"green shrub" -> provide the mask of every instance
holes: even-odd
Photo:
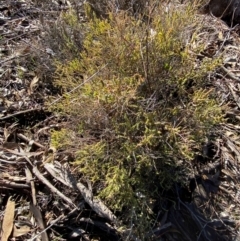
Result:
[[[124,208],[134,210],[136,217],[135,230],[141,236],[154,219],[148,207],[158,196],[159,189],[168,190],[177,182],[183,183],[187,175],[187,171],[182,164],[192,160],[214,126],[222,122],[222,111],[214,97],[214,90],[207,88],[206,77],[207,73],[215,69],[220,63],[220,59],[208,59],[197,63],[195,56],[202,50],[202,46],[195,47],[193,30],[198,28],[196,17],[194,10],[190,5],[183,8],[172,7],[166,12],[165,5],[154,7],[150,17],[148,10],[149,21],[134,17],[125,11],[113,12],[108,14],[108,18],[103,19],[92,16],[87,22],[81,24],[83,36],[83,50],[77,58],[72,58],[66,63],[57,62],[56,85],[62,88],[64,97],[51,108],[56,111],[70,117],[68,129],[85,137],[92,137],[91,141],[84,142],[76,153],[76,160],[74,164],[79,167],[79,171],[99,187],[95,191],[111,209],[120,211]],[[132,218],[132,212],[126,212],[123,218],[126,222]],[[87,79],[99,71],[92,80]]]
[[[71,137],[73,137],[73,133],[67,129],[62,128],[64,129],[59,130],[61,131],[53,130],[51,133],[51,142],[50,146],[51,146],[57,149],[69,147],[73,142],[74,139]]]

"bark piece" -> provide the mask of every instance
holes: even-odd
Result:
[[[87,188],[81,183],[77,183],[77,186],[82,195],[84,199],[95,212],[101,217],[107,218],[109,220],[114,223],[115,221],[116,223],[116,217],[104,203],[98,199],[94,198],[91,191]]]

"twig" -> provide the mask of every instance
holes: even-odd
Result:
[[[230,85],[231,84],[227,84],[227,85],[231,92],[236,104],[237,104],[240,109],[239,98],[236,93],[235,93],[233,89]]]
[[[15,117],[22,114],[28,113],[34,111],[42,110],[42,108],[35,108],[33,109],[29,109],[17,112],[13,114],[8,115],[0,118],[0,121],[6,120],[10,118]]]
[[[60,220],[65,216],[63,214],[61,215],[56,219],[46,228],[32,238],[27,241],[33,241],[40,235],[45,232],[58,222]]]
[[[8,42],[15,39],[16,38],[18,38],[23,37],[23,36],[28,34],[28,35],[35,32],[39,31],[39,29],[35,29],[37,30],[31,30],[30,32],[26,32],[22,34],[14,36],[15,37],[7,38],[7,40],[3,38],[3,39],[0,40],[1,45],[3,42],[9,41]],[[5,33],[4,35],[6,35]]]
[[[55,115],[50,115],[52,116],[48,117],[42,121],[38,122],[37,124],[30,128],[32,129],[29,130],[35,130],[40,125],[44,123],[46,123],[50,120],[56,117]],[[44,127],[37,131],[37,135],[38,134],[43,130],[47,130],[53,128],[59,127],[61,125],[59,124],[51,124],[53,125],[49,125]]]
[[[201,230],[200,234],[198,235],[198,239],[197,239],[198,241],[200,237],[203,231],[204,234],[206,239],[209,240],[206,234],[205,227],[204,225],[204,228],[200,221],[188,206],[189,205],[187,205],[183,202],[182,201],[179,196],[178,189],[177,190],[177,186],[175,183],[175,187],[177,192],[177,198],[180,204],[181,204],[186,208],[193,218],[197,223],[199,227]]]
[[[18,55],[10,57],[0,62],[0,65],[4,63],[12,60],[16,58],[19,58],[28,56],[30,54],[26,54],[24,55]]]
[[[46,148],[45,147],[39,143],[35,141],[31,140],[28,138],[22,134],[20,133],[18,133],[17,136],[18,137],[23,140],[29,143],[31,141],[32,141],[33,144],[38,147],[42,149]]]
[[[224,39],[224,40],[218,50],[215,54],[214,57],[217,57],[218,56],[220,52],[223,48],[225,45],[228,39],[229,40],[230,39],[230,35],[232,30],[234,30],[235,26],[234,28],[230,28],[228,32],[227,30],[227,34],[225,38]]]
[[[116,217],[101,201],[93,197],[92,198],[92,193],[82,184],[81,183],[77,183],[77,186],[82,195],[84,199],[95,212],[100,216],[106,218],[112,222],[116,222]]]
[[[219,188],[221,190],[229,195],[233,200],[239,204],[240,204],[240,201],[229,192],[231,191],[229,191],[220,185]]]
[[[48,181],[39,171],[35,165],[32,170],[33,172],[37,177],[40,181],[42,181],[45,185],[49,187],[49,188],[52,192],[57,194],[57,195],[68,203],[75,208],[76,208],[76,206],[72,201],[72,200],[67,197],[63,194]]]
[[[108,233],[112,233],[117,234],[118,232],[118,230],[109,224],[104,222],[100,221],[93,220],[89,218],[83,218],[85,217],[81,218],[80,217],[79,222],[84,222],[88,224],[90,224],[96,226],[102,230]]]
[[[31,187],[32,198],[33,204],[34,205],[36,206],[37,205],[36,196],[36,191],[33,179],[32,174],[28,168],[26,166],[25,170],[27,182],[30,183]]]
[[[17,165],[22,164],[26,163],[24,162],[20,162],[20,164],[17,160],[13,161],[9,161],[2,159],[0,159],[0,163],[3,162],[3,163],[14,164],[19,164]]]
[[[170,222],[169,222],[165,224],[160,227],[157,228],[153,230],[146,235],[145,236],[146,239],[152,237],[152,236],[159,237],[164,233],[166,233],[167,230],[171,228],[169,227],[172,227],[172,223]]]
[[[38,51],[40,51],[44,53],[46,53],[46,50],[43,50],[34,46],[34,45],[29,42],[25,41],[27,40],[21,39],[21,41],[22,41],[28,45],[32,48],[33,48]]]
[[[42,154],[43,152],[44,154],[44,151],[36,152],[19,152],[12,150],[2,147],[0,147],[0,150],[3,150],[9,153],[19,156],[24,157],[25,159],[33,156],[37,156]],[[31,166],[32,166],[32,164],[30,160],[27,160]]]
[[[237,81],[240,82],[240,78],[239,78],[231,72],[226,68],[223,66],[221,66],[221,68],[227,75],[228,76],[232,79]]]
[[[32,204],[30,204],[30,209],[33,214],[34,218],[35,218],[40,229],[41,230],[43,230],[37,235],[41,235],[41,237],[42,241],[49,241],[49,239],[45,229],[45,225],[43,220],[41,212],[38,207]],[[34,240],[33,238],[32,240]]]
[[[198,241],[202,233],[203,233],[206,239],[209,240],[209,239],[206,234],[205,225],[203,226],[200,221],[199,219],[192,211],[184,202],[182,202],[180,198],[178,198],[179,202],[187,209],[193,218],[198,223],[199,227],[200,229],[201,227],[201,232],[199,233],[197,241]]]
[[[4,180],[0,180],[1,187],[2,186],[14,188],[25,188],[29,189],[30,187],[29,185],[25,184],[16,183],[11,181],[6,180],[2,179]]]

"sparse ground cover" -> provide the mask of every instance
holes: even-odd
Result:
[[[63,2],[28,1],[1,3],[2,24],[1,53],[1,98],[2,102],[0,179],[2,240],[32,240],[37,237],[42,240],[238,240],[239,223],[238,162],[239,129],[238,76],[239,40],[237,27],[232,29],[219,19],[199,13],[200,1],[182,3],[173,1],[159,3],[155,1],[132,3],[113,1],[100,3],[93,1],[83,3],[75,1]]]

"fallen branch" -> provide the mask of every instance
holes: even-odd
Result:
[[[0,180],[1,187],[2,186],[13,188],[25,188],[29,189],[31,187],[27,184],[23,184],[17,183],[11,181],[5,180]]]
[[[28,113],[34,111],[42,110],[42,108],[33,108],[35,109],[30,109],[17,112],[13,114],[8,115],[0,118],[0,121],[6,120],[17,116],[23,114]]]
[[[76,208],[75,204],[70,200],[72,199],[70,199],[63,194],[48,181],[39,171],[35,165],[32,170],[35,175],[36,175],[39,180],[43,182],[46,186],[48,186],[51,191],[56,194],[61,198],[64,200],[73,207]]]
[[[91,192],[81,183],[77,183],[77,186],[82,195],[84,199],[95,212],[101,217],[107,218],[109,220],[114,223],[115,223],[117,219],[116,217],[101,201],[93,197]]]
[[[32,198],[33,204],[34,205],[36,206],[37,205],[36,196],[36,191],[33,179],[32,174],[28,168],[26,166],[25,171],[27,182],[28,183],[30,183],[31,187]]]
[[[46,234],[45,236],[47,230],[49,229],[63,218],[64,218],[64,215],[63,214],[58,217],[58,218],[51,222],[51,223],[48,227],[44,229],[39,233],[29,240],[27,241],[32,241],[36,240],[36,239],[39,235],[43,236],[43,233],[46,238]]]
[[[80,218],[79,222],[81,223],[82,222],[93,225],[108,233],[110,233],[114,235],[118,235],[118,231],[113,227],[109,224],[104,222],[93,220],[89,218],[83,218],[85,217],[81,218]]]
[[[32,141],[33,144],[38,147],[42,149],[45,149],[45,147],[39,143],[35,141],[28,138],[22,134],[18,133],[17,136],[19,138],[29,143]]]
[[[49,239],[47,233],[45,229],[45,225],[43,221],[42,215],[38,207],[32,204],[30,204],[30,209],[33,214],[33,215],[36,220],[39,227],[41,231],[38,235],[36,236],[41,235],[42,241],[49,241]],[[35,239],[30,239],[33,240]]]

